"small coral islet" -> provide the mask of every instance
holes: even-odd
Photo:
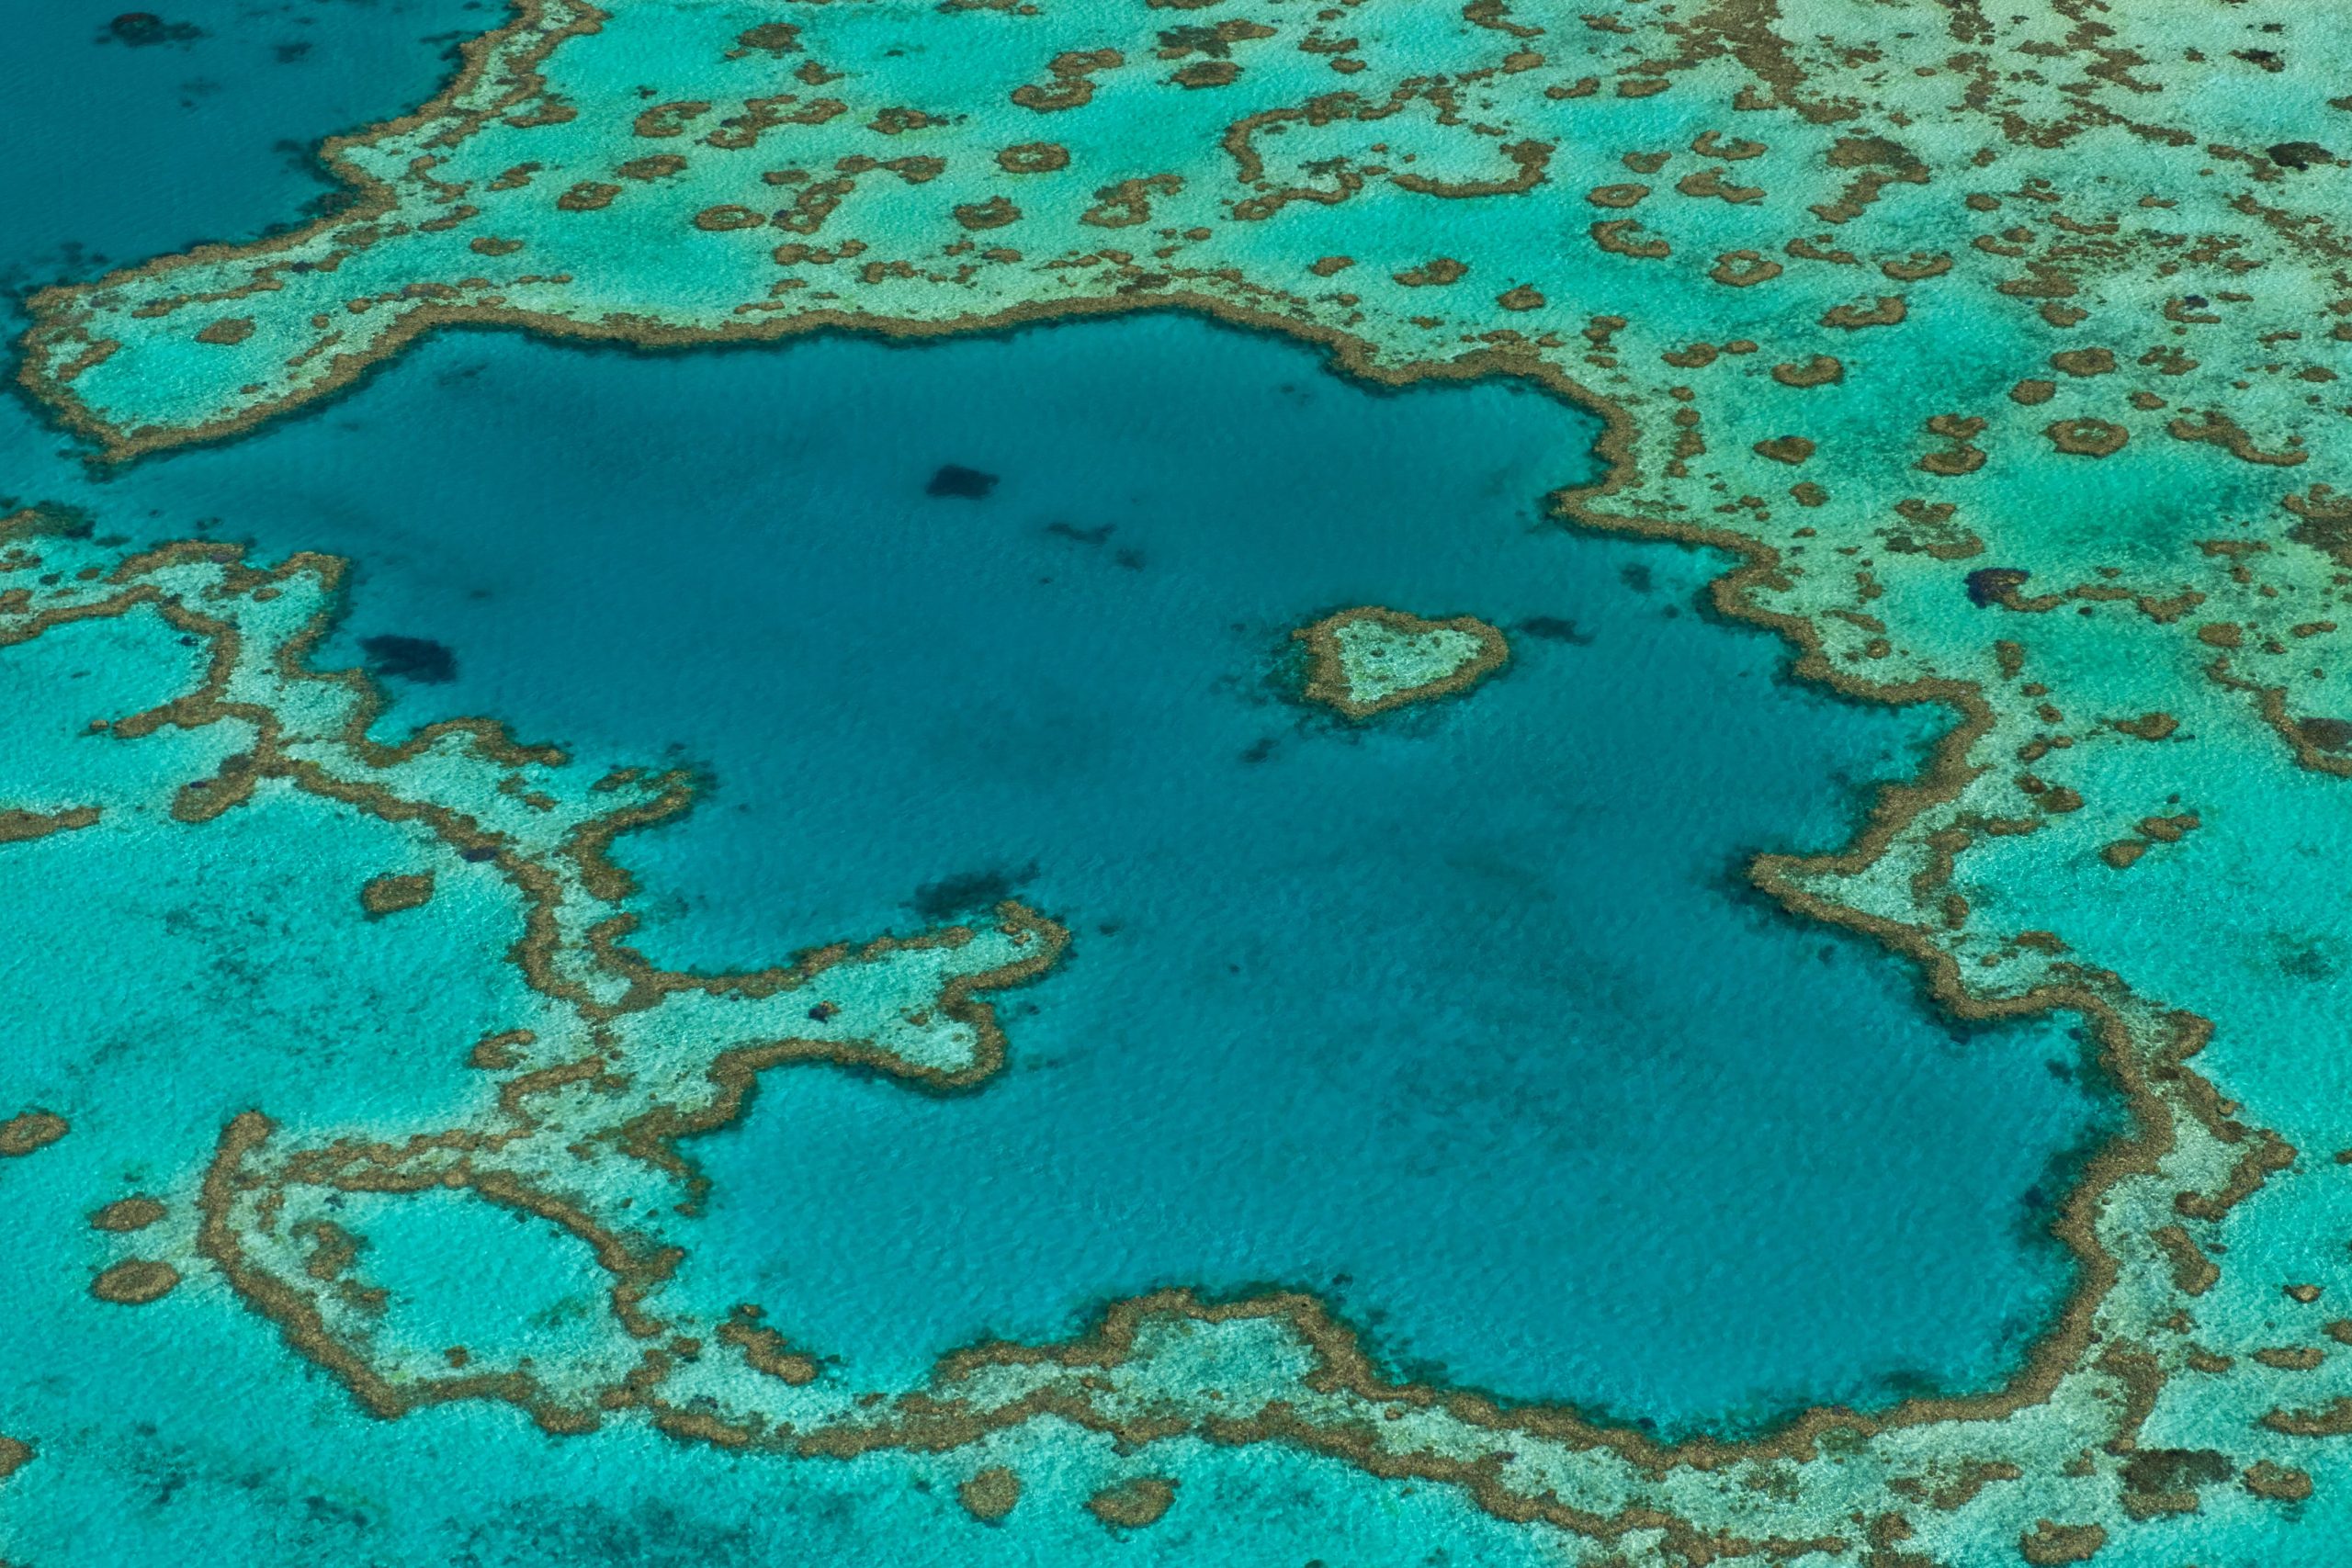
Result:
[[[1351,719],[1362,719],[1399,707],[1464,692],[1501,668],[1509,658],[1508,642],[1498,629],[1470,615],[1435,621],[1381,606],[1361,606],[1335,613],[1293,634],[1306,647],[1310,663],[1304,692],[1308,700],[1326,704]]]

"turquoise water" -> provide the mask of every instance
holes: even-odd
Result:
[[[796,1338],[882,1383],[984,1334],[1051,1337],[1153,1285],[1302,1285],[1327,1294],[1397,1371],[1582,1404],[1669,1430],[1754,1425],[1795,1404],[1997,1382],[2068,1282],[2041,1226],[2098,1112],[2063,1021],[1970,1031],[1928,1012],[1908,971],[1867,944],[1785,917],[1745,890],[1747,854],[1843,842],[1878,779],[1912,773],[1944,716],[1849,705],[1785,682],[1782,644],[1707,618],[1695,595],[1721,558],[1570,534],[1542,514],[1542,491],[1593,474],[1589,417],[1502,385],[1379,397],[1326,376],[1306,350],[1153,318],[905,350],[837,339],[773,352],[649,358],[473,335],[430,343],[345,400],[246,442],[92,477],[16,401],[0,411],[0,493],[69,500],[141,539],[205,533],[355,559],[349,617],[326,657],[358,661],[374,637],[426,638],[449,650],[450,680],[400,682],[388,728],[479,712],[614,762],[680,759],[711,781],[691,818],[627,842],[658,962],[718,966],[937,919],[1006,888],[1075,927],[1071,956],[1009,1006],[1011,1069],[975,1095],[933,1100],[840,1072],[774,1073],[748,1121],[694,1147],[718,1185],[686,1282],[718,1300],[756,1295]],[[82,1275],[125,1250],[80,1215],[132,1187],[184,1189],[224,1117],[264,1098],[292,1119],[372,1120],[461,1097],[461,1047],[524,1006],[494,963],[513,932],[485,917],[469,951],[430,951],[349,907],[346,873],[401,869],[398,834],[291,797],[133,844],[64,925],[52,889],[89,872],[74,839],[10,848],[9,952],[77,1000],[7,1061],[13,1096],[72,1108],[77,1134],[6,1180],[12,1254],[1,1430],[62,1431],[7,1488],[8,1551],[62,1562],[97,1517],[119,1562],[831,1562],[839,1559],[1083,1561],[1104,1539],[1069,1497],[1019,1533],[981,1529],[893,1461],[771,1470],[630,1432],[552,1446],[508,1413],[465,1409],[376,1425],[205,1278],[138,1314],[91,1303]],[[276,144],[420,99],[469,6],[179,7],[207,36],[140,49],[92,42],[106,15],[43,11],[20,84],[76,160],[13,163],[1,270],[30,282],[286,217],[322,187]],[[1123,1551],[1161,1562],[1420,1561],[1434,1540],[1484,1562],[1532,1547],[1444,1490],[1381,1488],[1322,1461],[1182,1450],[1187,1503]],[[1465,699],[1354,729],[1293,702],[1288,631],[1357,602],[1489,619],[1512,637],[1513,666]],[[0,660],[17,705],[164,650],[96,632]],[[998,476],[984,500],[924,493],[946,462]],[[63,1279],[26,1266],[62,1236],[80,1253]]]

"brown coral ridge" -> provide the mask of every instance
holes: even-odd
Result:
[[[300,551],[268,571],[244,566],[240,547],[191,541],[162,547],[124,559],[111,574],[120,592],[99,603],[39,615],[0,639],[0,647],[38,637],[56,624],[118,615],[146,604],[175,628],[211,646],[208,667],[198,687],[157,707],[114,723],[117,736],[132,739],[165,726],[193,729],[228,718],[248,722],[255,732],[248,750],[224,761],[220,778],[196,781],[182,790],[172,813],[180,821],[205,821],[244,802],[263,779],[282,779],[302,790],[399,821],[422,822],[462,857],[491,862],[516,886],[525,902],[525,935],[514,954],[533,987],[594,1012],[600,1005],[555,973],[552,957],[560,941],[552,905],[559,892],[514,855],[502,837],[485,832],[461,813],[405,800],[379,786],[350,784],[284,753],[277,714],[227,699],[226,689],[242,650],[233,623],[199,612],[141,578],[183,561],[203,561],[220,568],[232,594],[269,590],[306,575],[318,579],[331,607],[346,569],[338,558]],[[468,717],[435,722],[393,745],[371,739],[385,699],[361,670],[318,671],[308,667],[307,657],[328,629],[330,606],[277,651],[277,673],[290,682],[338,683],[354,698],[342,740],[369,769],[388,771],[455,737],[484,757],[513,766],[562,763],[569,759],[555,748],[521,746],[495,721]],[[581,829],[565,851],[591,895],[609,900],[624,897],[631,884],[605,852],[618,835],[684,812],[692,801],[689,775],[673,772],[644,780],[651,797],[598,818]],[[660,990],[713,984],[709,977],[659,976],[624,947],[606,955],[629,978]],[[37,508],[0,519],[0,541],[36,540],[51,525]],[[62,1130],[63,1122],[51,1116],[35,1119]]]
[[[2140,1108],[2153,1103],[2161,1122],[2110,1144],[2068,1201],[2056,1229],[2084,1260],[2085,1275],[2061,1324],[2041,1340],[2024,1376],[2005,1391],[1965,1399],[1916,1399],[1877,1416],[1831,1407],[1809,1411],[1769,1437],[1736,1443],[1701,1438],[1663,1446],[1625,1428],[1597,1425],[1563,1407],[1505,1408],[1474,1393],[1386,1382],[1373,1364],[1355,1334],[1312,1296],[1298,1294],[1209,1304],[1184,1292],[1167,1292],[1114,1305],[1092,1337],[1059,1346],[984,1345],[945,1359],[936,1380],[949,1394],[990,1366],[1054,1364],[1078,1371],[1114,1368],[1133,1354],[1143,1325],[1158,1318],[1221,1322],[1283,1317],[1320,1359],[1310,1382],[1325,1390],[1341,1390],[1393,1414],[1437,1407],[1463,1423],[1493,1430],[1503,1444],[1515,1432],[1613,1449],[1653,1474],[1681,1465],[1710,1471],[1767,1455],[1809,1461],[1835,1433],[1863,1438],[1894,1427],[1944,1421],[1993,1419],[2042,1399],[2090,1346],[2096,1303],[2114,1279],[2115,1263],[2099,1247],[2093,1228],[2099,1192],[2120,1176],[2148,1171],[2171,1142],[2169,1117],[2128,1059],[2131,1038],[2114,1013],[2087,997],[2028,998],[1977,1010],[1980,1017],[2074,1002],[2092,1016],[2114,1072]],[[1318,1427],[1272,1405],[1250,1418],[1238,1411],[1210,1419],[1203,1431],[1223,1442],[1281,1440],[1347,1459],[1379,1474],[1453,1482],[1469,1486],[1483,1506],[1505,1517],[1537,1517],[1587,1533],[1612,1534],[1629,1525],[1526,1499],[1476,1466],[1428,1454],[1399,1455],[1345,1429]],[[1002,1422],[1046,1412],[1092,1426],[1102,1421],[1069,1401],[1035,1396],[1013,1409],[978,1416],[967,1402],[938,1406],[918,1397],[900,1402],[897,1421],[917,1423],[911,1431],[885,1422],[857,1434],[810,1435],[804,1450],[847,1454],[912,1440],[925,1447],[976,1438]],[[2172,1042],[2150,1077],[2204,1089],[2186,1096],[2193,1106],[2218,1098],[2182,1064],[2204,1043],[2202,1021],[2176,1014]],[[2214,1123],[2228,1137],[2247,1135],[2215,1111]],[[1134,1441],[1145,1434],[1114,1425],[1103,1428]]]
[[[918,1066],[873,1043],[785,1039],[723,1052],[714,1058],[705,1076],[716,1091],[703,1110],[688,1114],[663,1106],[620,1127],[619,1145],[630,1155],[678,1176],[686,1183],[688,1210],[697,1207],[708,1190],[708,1179],[675,1148],[679,1141],[729,1124],[748,1111],[761,1074],[777,1066],[819,1063],[872,1071],[936,1093],[972,1089],[1001,1070],[1005,1058],[1005,1040],[991,1004],[979,998],[986,993],[1022,985],[1042,975],[1058,961],[1069,942],[1068,929],[1014,901],[996,908],[999,929],[1031,948],[1024,955],[990,970],[947,979],[932,1010],[971,1026],[976,1043],[971,1064],[953,1073]],[[816,950],[779,973],[783,986],[802,988],[840,963],[874,961],[896,951],[967,943],[974,934],[969,927],[955,926],[907,939],[879,939],[854,952],[846,943]]]
[[[228,1213],[244,1179],[239,1170],[244,1156],[271,1137],[276,1126],[255,1111],[235,1117],[224,1134],[199,1192],[198,1250],[219,1269],[244,1304],[274,1322],[290,1347],[345,1383],[360,1404],[373,1414],[389,1419],[423,1406],[471,1398],[500,1399],[517,1404],[550,1433],[585,1431],[597,1425],[594,1412],[565,1407],[546,1397],[536,1380],[522,1373],[424,1380],[402,1388],[384,1378],[364,1356],[332,1335],[314,1300],[249,1260]]]
[[[1057,962],[1068,940],[1064,928],[1009,901],[995,911],[1000,929],[1027,951],[996,968],[947,977],[929,1010],[969,1025],[976,1042],[971,1063],[955,1071],[922,1066],[870,1041],[786,1039],[719,1053],[705,1075],[717,1092],[692,1113],[662,1105],[616,1130],[623,1152],[684,1179],[696,1198],[708,1183],[675,1149],[676,1142],[734,1122],[749,1108],[760,1073],[780,1065],[818,1062],[876,1072],[923,1089],[968,1089],[1001,1069],[1005,1042],[986,993],[1026,983]],[[676,1248],[635,1243],[571,1201],[539,1189],[507,1171],[471,1164],[411,1166],[417,1155],[494,1146],[497,1135],[457,1128],[415,1135],[400,1146],[344,1141],[302,1152],[277,1181],[352,1192],[405,1193],[462,1187],[500,1206],[544,1219],[585,1243],[611,1276],[613,1314],[632,1333],[647,1337],[660,1329],[637,1305],[683,1258]],[[365,1357],[334,1340],[313,1303],[246,1260],[230,1211],[258,1179],[246,1167],[277,1129],[266,1116],[248,1111],[224,1132],[199,1196],[198,1249],[221,1267],[246,1300],[275,1319],[291,1342],[345,1377],[370,1407],[394,1414],[415,1401],[365,1368]],[[966,945],[976,934],[969,926],[953,926],[905,939],[882,938],[855,949],[842,943],[804,954],[790,967],[717,979],[640,969],[639,1008],[670,989],[803,988],[842,964],[876,962],[897,952]],[[720,1337],[741,1344],[747,1358],[788,1382],[809,1381],[775,1337],[746,1321]],[[520,1104],[528,1094],[582,1076],[569,1065],[512,1079],[499,1100],[501,1112],[522,1128],[532,1124]],[[487,1393],[539,1410],[537,1384],[478,1377],[447,1381],[466,1392],[424,1394],[429,1401]]]
[[[250,1164],[278,1130],[266,1116],[248,1111],[225,1130],[200,1190],[198,1246],[247,1303],[276,1323],[288,1345],[340,1379],[369,1411],[390,1418],[431,1404],[483,1397],[515,1404],[549,1433],[582,1431],[598,1425],[600,1409],[639,1403],[661,1416],[675,1415],[648,1390],[626,1385],[602,1391],[597,1400],[567,1404],[526,1369],[394,1382],[375,1368],[364,1350],[335,1335],[315,1301],[248,1257],[232,1213],[241,1197],[266,1183]],[[543,1219],[583,1244],[612,1280],[608,1301],[615,1319],[636,1338],[655,1338],[665,1325],[644,1310],[642,1301],[673,1274],[684,1253],[616,1230],[580,1204],[504,1171],[467,1163],[403,1169],[413,1156],[440,1149],[468,1150],[484,1142],[481,1134],[461,1128],[413,1137],[402,1146],[343,1143],[304,1151],[269,1185],[275,1193],[294,1183],[348,1192],[408,1194],[459,1188],[509,1211]],[[1022,983],[1051,965],[1066,938],[1060,928],[1010,902],[998,910],[1001,920],[1042,938],[1035,952],[993,970],[947,980],[934,1010],[974,1023],[981,1043],[971,1066],[953,1073],[918,1066],[871,1043],[788,1041],[722,1054],[708,1071],[720,1092],[699,1112],[656,1111],[621,1129],[626,1152],[707,1185],[673,1149],[677,1140],[726,1124],[748,1109],[758,1072],[784,1063],[821,1061],[889,1074],[919,1085],[959,1089],[993,1074],[1003,1063],[1002,1039],[989,1004],[972,999],[974,993]],[[785,1350],[780,1336],[756,1325],[756,1310],[741,1310],[718,1337],[741,1348],[748,1364],[795,1385],[814,1380],[815,1363]],[[968,941],[969,928],[950,928],[920,937],[871,942],[858,956],[868,961],[905,948]],[[845,949],[827,949],[801,961],[811,977],[845,957]],[[502,1094],[502,1110],[514,1116],[515,1098]],[[677,1435],[715,1437],[711,1432],[688,1427]]]
[[[1638,1437],[1584,1427],[1550,1411],[1550,1421],[1516,1419],[1479,1395],[1385,1382],[1353,1335],[1314,1297],[1297,1293],[1210,1303],[1185,1291],[1167,1291],[1114,1304],[1093,1335],[1050,1346],[987,1345],[944,1358],[934,1378],[935,1393],[904,1395],[869,1424],[740,1439],[797,1453],[848,1458],[899,1446],[928,1452],[954,1449],[1039,1416],[1051,1416],[1137,1447],[1188,1431],[1225,1447],[1274,1442],[1329,1455],[1385,1480],[1415,1479],[1464,1487],[1480,1506],[1504,1519],[1544,1522],[1599,1540],[1614,1540],[1631,1529],[1661,1531],[1669,1551],[1697,1562],[1757,1554],[1781,1556],[1845,1550],[1850,1543],[1835,1537],[1796,1540],[1702,1533],[1670,1513],[1635,1506],[1607,1516],[1515,1490],[1502,1479],[1500,1461],[1512,1432],[1578,1434],[1578,1440],[1642,1442]],[[1431,1452],[1398,1452],[1382,1443],[1372,1421],[1314,1422],[1281,1399],[1189,1418],[1171,1415],[1123,1419],[1100,1410],[1087,1391],[1137,1355],[1142,1330],[1156,1321],[1223,1324],[1283,1319],[1314,1348],[1321,1365],[1307,1380],[1319,1390],[1363,1395],[1394,1417],[1428,1408],[1497,1430],[1498,1451],[1472,1460]],[[1074,1374],[1069,1385],[1034,1391],[1009,1404],[989,1407],[979,1404],[970,1382],[996,1366],[1055,1367]],[[1148,1507],[1173,1495],[1121,1497],[1110,1506],[1123,1515],[1130,1502]],[[1752,1450],[1732,1444],[1720,1462],[1752,1457]]]
[[[299,574],[313,574],[330,590],[318,617],[279,650],[280,672],[291,680],[347,683],[356,698],[345,739],[372,766],[390,767],[453,731],[505,762],[561,761],[560,753],[514,748],[497,727],[470,720],[438,726],[397,748],[367,739],[380,698],[362,672],[308,671],[301,659],[324,630],[341,565],[328,557],[295,556],[270,573],[244,568],[236,549],[198,544],[169,547],[125,560],[112,576],[122,591],[105,600],[36,615],[0,641],[28,640],[58,623],[116,615],[150,604],[172,624],[214,643],[209,669],[197,691],[116,726],[118,734],[142,734],[166,722],[191,728],[233,715],[257,729],[232,798],[204,809],[217,814],[247,797],[253,778],[268,773],[395,820],[422,820],[460,853],[472,850],[497,861],[525,897],[526,934],[513,954],[535,988],[567,998],[590,1018],[650,1006],[673,989],[782,988],[805,984],[839,963],[870,962],[904,948],[963,944],[973,935],[967,926],[806,954],[792,967],[730,976],[673,975],[653,970],[617,942],[627,920],[610,921],[590,936],[600,960],[631,982],[622,1002],[604,1005],[560,981],[550,960],[559,939],[550,901],[560,894],[458,815],[283,760],[276,749],[277,716],[221,697],[240,653],[233,624],[191,611],[140,578],[150,570],[197,559],[221,569],[232,592],[261,592]],[[996,970],[948,978],[933,1010],[973,1028],[976,1059],[964,1072],[947,1073],[907,1063],[870,1043],[787,1041],[723,1056],[710,1069],[719,1102],[700,1117],[641,1122],[626,1130],[634,1150],[677,1168],[668,1143],[735,1114],[748,1100],[755,1072],[786,1060],[830,1059],[954,1089],[989,1075],[1002,1062],[1002,1037],[980,992],[1025,980],[1053,964],[1067,939],[1062,928],[1008,903],[998,919],[1029,951]],[[221,1267],[242,1296],[277,1322],[292,1342],[345,1380],[369,1409],[393,1415],[417,1402],[490,1395],[523,1403],[551,1429],[577,1429],[585,1413],[560,1409],[538,1398],[536,1384],[508,1375],[443,1381],[414,1393],[395,1390],[355,1351],[334,1341],[311,1301],[246,1262],[226,1209],[245,1179],[239,1162],[270,1135],[268,1120],[249,1112],[231,1124],[201,1193],[198,1250]],[[466,1179],[484,1198],[546,1218],[588,1241],[616,1277],[615,1314],[630,1324],[638,1299],[676,1263],[674,1251],[638,1252],[576,1208],[492,1170]],[[616,833],[685,808],[684,780],[657,775],[649,802],[614,811],[576,831],[567,850],[590,892],[616,900],[628,891],[628,879],[605,856]],[[93,1289],[107,1301],[150,1301],[178,1281],[168,1265],[136,1262],[108,1271]],[[324,1159],[320,1181],[355,1190],[407,1190],[447,1184],[438,1170],[413,1181],[381,1173],[398,1156],[352,1178]],[[28,1153],[65,1134],[63,1120],[40,1111],[17,1117],[0,1132],[0,1153]],[[28,512],[0,522],[0,539],[37,540],[47,522],[40,513]],[[526,1074],[499,1097],[501,1108],[512,1116],[535,1075]],[[469,1145],[480,1139],[461,1129],[422,1144]]]

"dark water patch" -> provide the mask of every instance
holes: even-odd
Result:
[[[2335,155],[2322,144],[2306,141],[2276,143],[2266,149],[2266,155],[2279,167],[2300,172],[2337,162]]]
[[[2267,939],[2278,974],[2289,978],[2307,982],[2330,981],[2340,973],[2343,962],[2338,942],[2309,932],[2272,931]]]
[[[432,639],[392,634],[379,634],[360,638],[360,645],[366,656],[366,669],[374,676],[425,684],[444,684],[457,678],[457,660],[451,649]]]
[[[1975,569],[1967,573],[1964,581],[1965,592],[1972,604],[1979,608],[1990,607],[2023,585],[2030,576],[2030,572],[2022,569],[1995,567]]]
[[[161,16],[149,12],[125,12],[113,17],[97,39],[100,43],[119,43],[128,47],[140,48],[175,43],[184,44],[194,42],[206,37],[204,30],[191,23],[167,21]]]
[[[1034,863],[1016,870],[987,868],[961,873],[922,886],[909,905],[925,924],[942,924],[957,917],[986,912],[1013,897],[1038,875],[1038,866]]]
[[[2216,1450],[2145,1448],[2135,1450],[2125,1461],[2120,1471],[2126,1492],[2136,1494],[2174,1494],[2195,1491],[2199,1486],[2228,1480],[2236,1472],[2231,1458]]]
[[[988,497],[999,482],[998,476],[957,464],[949,464],[939,467],[928,482],[925,494],[934,497],[947,497],[978,500]]]
[[[1536,615],[1519,622],[1514,629],[1523,635],[1550,641],[1583,646],[1590,644],[1593,639],[1591,635],[1581,630],[1576,620],[1550,615]]]

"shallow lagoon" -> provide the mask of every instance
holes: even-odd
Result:
[[[1600,1407],[1668,1429],[1754,1423],[1794,1404],[1997,1382],[2064,1288],[2066,1263],[2039,1228],[2092,1116],[2060,1024],[1964,1032],[1924,1008],[1909,973],[1870,945],[1783,916],[1744,886],[1749,853],[1838,845],[1868,806],[1864,781],[1915,772],[1938,716],[1852,705],[1783,682],[1784,645],[1703,615],[1696,594],[1721,558],[1575,533],[1544,513],[1544,491],[1593,474],[1589,417],[1502,384],[1380,394],[1325,374],[1309,350],[1158,316],[909,348],[837,338],[766,352],[639,357],[475,333],[428,344],[338,404],[238,446],[152,461],[95,489],[95,504],[164,536],[220,517],[210,533],[355,557],[351,617],[327,655],[359,661],[371,637],[429,638],[453,655],[447,680],[401,682],[391,724],[483,712],[604,761],[687,760],[712,781],[694,817],[621,845],[646,885],[646,952],[670,964],[729,965],[935,919],[1010,892],[1071,923],[1079,937],[1063,969],[1008,1002],[1012,1066],[978,1095],[939,1101],[833,1072],[774,1074],[747,1122],[696,1145],[719,1186],[695,1269],[874,1380],[915,1378],[937,1353],[981,1336],[1071,1333],[1105,1300],[1163,1285],[1304,1285],[1328,1294],[1396,1369]],[[1512,638],[1512,665],[1469,695],[1356,728],[1296,702],[1293,627],[1359,602],[1491,620]],[[926,493],[949,462],[997,476],[982,498]]]

